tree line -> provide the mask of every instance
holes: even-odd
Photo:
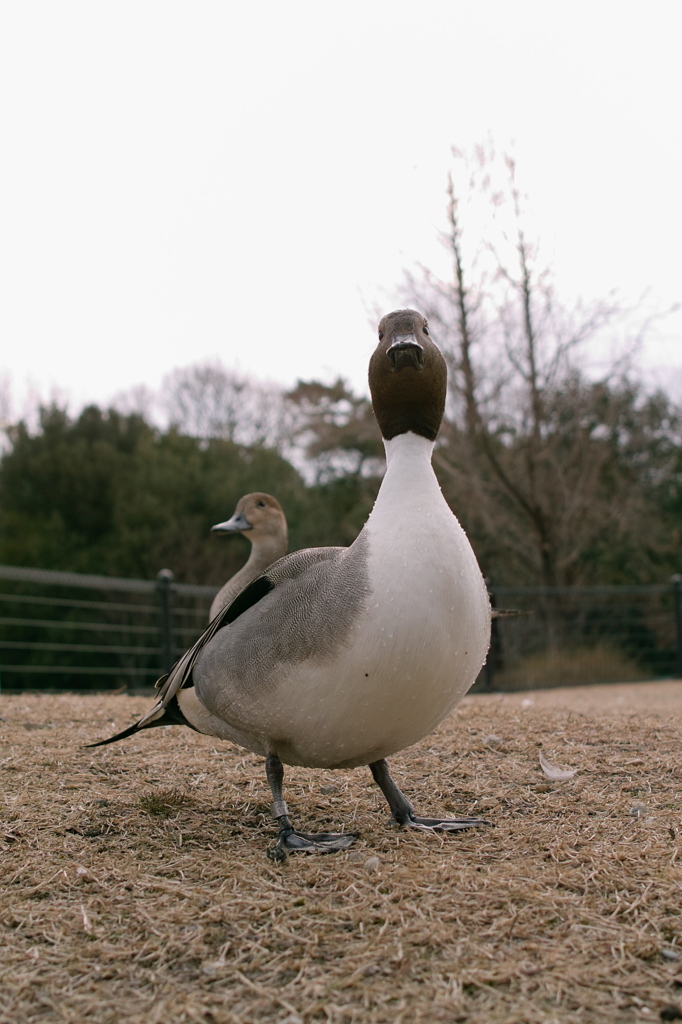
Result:
[[[8,445],[0,463],[0,563],[152,579],[161,567],[171,568],[180,581],[218,585],[239,568],[246,556],[245,542],[210,534],[210,526],[229,517],[241,494],[261,489],[276,494],[286,511],[292,548],[324,544],[349,544],[355,537],[371,506],[376,489],[372,480],[341,477],[318,484],[305,482],[299,471],[274,447],[239,444],[229,439],[192,437],[173,426],[164,430],[152,425],[139,414],[89,406],[73,419],[62,407],[41,408],[38,427],[30,431],[22,422],[8,430]]]
[[[56,405],[43,408],[33,430],[21,422],[8,429],[8,444],[0,462],[0,563],[147,578],[167,566],[183,581],[218,584],[238,569],[246,554],[245,543],[210,534],[210,526],[229,517],[240,495],[256,489],[275,493],[288,514],[291,548],[351,543],[366,519],[379,486],[383,468],[380,441],[368,401],[339,380],[332,385],[305,381],[281,400],[293,406],[295,430],[281,445],[244,444],[225,437],[194,437],[175,425],[161,429],[140,415],[90,406],[74,418]],[[463,424],[454,413],[447,416],[435,454],[435,466],[445,495],[469,534],[484,572],[498,585],[533,584],[647,583],[664,581],[682,566],[682,451],[679,412],[664,393],[649,394],[633,381],[593,382],[574,371],[543,391],[540,421]],[[296,457],[284,454],[298,444]]]

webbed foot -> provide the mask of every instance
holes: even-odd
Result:
[[[284,861],[289,853],[293,852],[316,853],[331,853],[347,849],[352,845],[359,833],[330,833],[308,834],[302,833],[290,827],[282,827],[276,844],[269,849],[267,853],[269,859],[279,862]]]
[[[390,775],[386,759],[372,762],[369,766],[375,781],[381,789],[389,805],[394,820],[398,825],[408,827],[420,829],[424,831],[458,831],[481,826],[492,826],[491,822],[485,819],[465,816],[456,818],[432,818],[416,816],[411,804],[400,790]]]
[[[412,814],[404,821],[399,823],[408,827],[417,828],[426,831],[454,831],[463,830],[474,827],[487,826],[492,826],[492,822],[485,819],[474,817],[460,817],[452,819],[445,819],[421,817]]]
[[[331,853],[348,849],[358,837],[358,833],[330,833],[308,834],[297,831],[289,819],[287,806],[282,797],[283,767],[279,758],[273,753],[266,758],[266,774],[274,798],[273,815],[279,823],[279,833],[277,841],[267,852],[268,859],[282,863],[290,852],[318,853]]]

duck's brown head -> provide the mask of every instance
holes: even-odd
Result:
[[[432,440],[436,438],[444,412],[447,384],[447,369],[444,357],[431,338],[426,318],[417,311],[405,309],[395,311],[383,317],[378,327],[379,342],[369,364],[369,383],[375,415],[383,436],[387,440],[410,431]]]

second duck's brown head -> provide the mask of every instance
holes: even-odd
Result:
[[[237,504],[234,515],[228,520],[212,527],[212,532],[243,533],[254,543],[266,538],[274,538],[281,539],[286,547],[287,535],[287,522],[280,503],[271,495],[264,492],[255,492],[243,496]]]

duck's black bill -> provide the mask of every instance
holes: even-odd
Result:
[[[417,342],[416,337],[411,334],[397,336],[387,353],[393,372],[397,372],[405,368],[410,368],[419,370],[423,369],[424,361],[424,350],[422,345]]]

